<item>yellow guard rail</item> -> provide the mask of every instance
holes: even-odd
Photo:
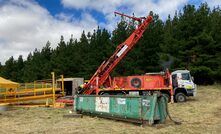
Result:
[[[48,80],[46,80],[36,81],[32,83],[28,83],[20,84],[19,85],[17,88],[1,88],[0,91],[0,103],[14,103],[22,101],[26,101],[42,99],[49,99],[49,98],[53,99],[53,103],[56,98],[64,95],[64,82],[62,82],[58,84],[55,83],[56,80],[55,79],[54,73],[52,71],[52,79]],[[63,75],[60,76],[63,78]]]

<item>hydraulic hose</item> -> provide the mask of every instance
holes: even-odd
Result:
[[[166,111],[169,118],[173,123],[174,121],[174,124],[179,125],[183,124],[179,121],[174,120],[171,116],[169,112],[168,103],[167,97],[165,95],[161,94],[166,102]]]

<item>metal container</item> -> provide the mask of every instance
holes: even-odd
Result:
[[[149,122],[150,126],[154,123],[164,123],[166,118],[167,114],[166,110],[167,102],[164,97],[155,94],[151,96],[115,96],[107,95],[109,96],[83,95],[79,95],[75,96],[74,106],[74,110],[79,113],[84,114],[91,114],[96,116],[100,116],[109,118],[113,118],[119,120],[125,120],[133,122],[141,123],[145,123]]]
[[[80,85],[84,83],[84,78],[78,78],[74,77],[76,78],[64,78],[64,89],[66,93],[65,96],[74,96],[76,92],[76,90]],[[62,80],[63,79],[58,79],[57,82],[61,82]]]

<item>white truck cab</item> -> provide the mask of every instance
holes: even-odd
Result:
[[[179,70],[175,71],[171,73],[172,77],[172,82],[174,93],[175,100],[178,102],[184,102],[186,101],[186,97],[192,96],[196,96],[197,88],[197,87],[193,80],[193,77],[191,77],[190,71],[186,70]]]

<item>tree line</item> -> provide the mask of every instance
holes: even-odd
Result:
[[[221,9],[217,7],[210,9],[206,3],[202,3],[197,9],[194,5],[187,5],[181,10],[175,13],[174,17],[169,16],[165,21],[161,20],[158,15],[151,12],[150,13],[154,18],[154,20],[144,34],[142,38],[138,43],[117,66],[111,75],[114,76],[140,75],[149,72],[156,72],[161,71],[168,67],[171,71],[179,69],[186,69],[190,70],[197,84],[212,84],[221,80]],[[104,60],[110,57],[118,45],[124,41],[133,31],[136,27],[135,21],[129,21],[123,17],[117,25],[115,29],[111,32],[105,29],[98,28],[91,32],[86,33],[83,31],[79,40],[71,37],[66,43],[62,35],[56,48],[51,48],[51,43],[48,41],[44,47],[40,50],[36,49],[28,55],[27,60],[23,59],[22,54],[16,60],[12,56],[5,62],[5,66],[0,64],[0,76],[19,82],[30,82],[36,80],[47,79],[51,77],[49,73],[53,71],[57,74],[64,74],[65,77],[83,77],[88,80],[93,74],[101,63]]]

